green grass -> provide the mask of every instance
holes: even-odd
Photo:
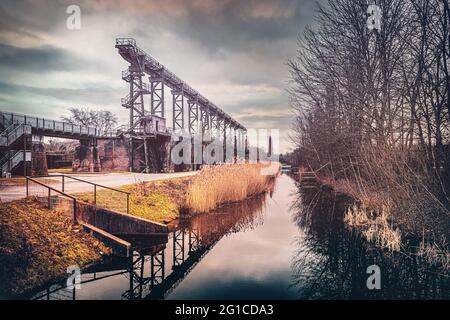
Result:
[[[116,189],[132,193],[130,194],[130,210],[129,214],[160,223],[166,223],[179,217],[179,207],[184,206],[187,188],[193,177],[180,177],[178,178],[164,179],[148,182],[142,182],[135,184],[123,186]],[[126,195],[121,193],[106,189],[101,189],[97,191],[97,204],[102,207],[115,211],[126,213]],[[88,203],[94,203],[94,199],[93,192],[73,193],[73,195],[79,199]]]

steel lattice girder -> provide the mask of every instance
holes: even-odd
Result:
[[[150,84],[151,104],[151,113],[152,115],[156,115],[162,117],[163,119],[165,114],[164,105],[164,79],[160,77],[156,78],[149,77]]]
[[[173,99],[173,131],[180,130],[178,129],[183,130],[184,128],[184,102],[183,87],[181,87],[181,89],[172,91]]]

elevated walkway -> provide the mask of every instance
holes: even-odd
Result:
[[[80,140],[92,138],[113,138],[117,136],[117,132],[109,132],[100,130],[97,128],[80,125],[75,125],[70,123],[31,116],[7,112],[0,111],[0,131],[6,131],[6,129],[14,125],[28,125],[31,129],[32,134],[51,137],[55,137]]]

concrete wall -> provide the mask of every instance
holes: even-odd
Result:
[[[129,171],[130,163],[130,152],[131,144],[133,144],[133,164],[134,171],[139,172],[145,171],[145,149],[141,140],[134,140],[131,142],[129,138],[122,137],[121,139],[97,139],[95,144],[87,141],[81,141],[79,146],[75,150],[73,163],[72,167],[73,171],[80,172],[120,171]],[[171,161],[170,154],[173,143],[170,136],[162,135],[147,138],[147,146],[150,172],[172,172],[176,170],[182,171],[191,169],[192,165],[182,166],[176,168]]]
[[[103,171],[128,171],[129,169],[128,143],[127,139],[123,138],[124,139],[101,139],[97,140],[97,146],[101,167]]]
[[[81,222],[87,223],[114,235],[121,236],[143,236],[151,234],[160,234],[168,232],[168,227],[165,225],[153,222],[145,219],[100,208],[93,205],[83,204],[78,204],[77,213],[77,219]]]
[[[82,172],[99,172],[103,169],[101,167],[99,153],[97,148],[91,141],[81,140],[79,146],[75,148],[74,157],[73,161],[72,166],[73,171]]]

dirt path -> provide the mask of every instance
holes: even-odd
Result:
[[[153,181],[163,179],[168,179],[187,176],[195,175],[197,172],[182,172],[178,173],[167,173],[151,174],[129,173],[116,173],[94,174],[79,174],[73,175],[74,177],[109,187],[116,187],[146,181]],[[0,200],[3,202],[7,202],[20,199],[25,197],[26,191],[25,186],[12,186],[10,187],[0,187]],[[65,192],[70,193],[90,191],[89,185],[78,181],[67,179],[65,183]],[[52,173],[50,176],[45,178],[45,183],[51,185],[60,191],[61,185],[61,177],[57,177],[51,178]]]

